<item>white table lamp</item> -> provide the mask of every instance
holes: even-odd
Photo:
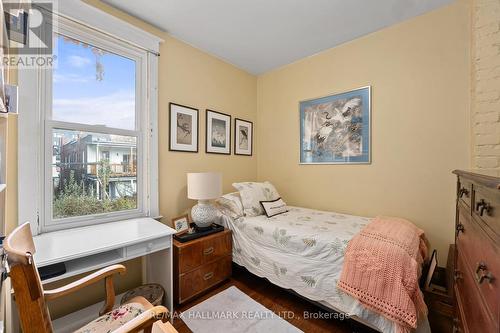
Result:
[[[216,220],[219,211],[211,204],[210,200],[218,198],[222,195],[222,173],[206,172],[208,173],[187,173],[187,186],[188,198],[191,199],[198,200],[198,204],[193,207],[191,211],[191,215],[194,222],[198,228],[205,228],[210,227],[212,223]]]

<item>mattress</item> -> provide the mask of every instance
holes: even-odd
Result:
[[[223,215],[223,221],[233,232],[233,261],[239,265],[243,266],[255,275],[266,278],[273,283],[283,288],[290,289],[307,298],[339,312],[344,313],[365,324],[381,331],[391,333],[396,331],[394,323],[382,316],[366,308],[355,299],[341,291],[336,287],[342,268],[345,250],[349,241],[365,226],[370,222],[370,218],[328,212],[296,207],[289,207],[289,212],[269,218],[263,215],[254,217],[243,217],[234,220]],[[419,333],[430,332],[427,319],[416,328]]]

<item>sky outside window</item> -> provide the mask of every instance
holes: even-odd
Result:
[[[93,125],[104,125],[108,127],[135,130],[135,61],[57,34],[54,37],[55,44],[54,53],[57,57],[57,65],[53,71],[53,119],[55,120]]]

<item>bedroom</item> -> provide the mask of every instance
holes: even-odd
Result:
[[[500,164],[499,37],[500,3],[491,0],[348,2],[244,2],[158,1],[56,1],[44,12],[57,23],[51,32],[52,52],[23,50],[23,29],[4,28],[2,99],[9,102],[9,112],[0,116],[0,184],[1,233],[7,235],[28,220],[36,245],[35,261],[39,268],[49,267],[54,275],[43,282],[44,291],[61,287],[108,265],[123,264],[128,273],[113,277],[117,296],[148,282],[161,284],[164,304],[173,317],[198,305],[224,314],[228,304],[209,297],[228,297],[223,291],[233,292],[256,307],[279,318],[209,320],[202,318],[174,319],[172,325],[180,332],[218,331],[219,325],[272,324],[283,330],[347,332],[365,330],[369,326],[383,332],[395,330],[395,325],[377,311],[375,324],[362,319],[340,320],[345,311],[335,311],[319,295],[337,291],[332,279],[312,293],[291,285],[296,281],[276,281],[280,271],[290,273],[307,266],[308,254],[298,252],[275,267],[270,262],[259,272],[255,263],[270,257],[276,263],[288,239],[290,247],[326,246],[320,256],[329,254],[337,238],[343,253],[352,237],[359,236],[367,218],[385,216],[407,219],[426,234],[429,259],[436,249],[438,265],[434,276],[456,276],[457,283],[448,282],[446,290],[433,292],[422,286],[433,331],[461,330],[499,332],[498,281],[493,278],[498,270],[498,183]],[[238,191],[232,183],[267,181],[273,185],[268,202],[281,197],[290,211],[268,219],[257,200],[258,216],[252,217],[250,200],[243,209],[243,220],[252,223],[244,231],[237,226],[231,208],[219,222],[229,230],[182,243],[172,238],[194,220],[190,210],[200,200],[213,199]],[[103,282],[46,301],[55,332],[73,331],[99,316],[93,305],[104,300]],[[219,259],[185,269],[198,274],[190,281],[178,266],[183,249],[201,251],[200,257],[215,256]],[[29,15],[29,8],[16,1],[3,1],[5,26]],[[14,302],[4,294],[6,332],[16,332],[22,324]],[[317,276],[341,274],[344,255],[331,253],[339,265],[308,264],[321,269]],[[48,62],[57,54],[55,67],[17,63],[32,54]],[[344,153],[323,155],[340,137],[353,139],[341,145]],[[289,225],[297,207],[314,210],[301,216],[298,227]],[[459,188],[454,170],[475,170],[484,176],[459,175]],[[315,273],[299,275],[298,283],[313,284]],[[206,177],[188,182],[188,174],[216,172]],[[294,229],[305,227],[305,235],[288,238]],[[312,212],[327,212],[332,219],[319,220]],[[288,225],[274,237],[275,224]],[[336,131],[345,119],[353,126]],[[183,291],[194,295],[178,302]],[[352,235],[337,236],[353,226]],[[477,236],[468,238],[470,223]],[[316,121],[305,114],[316,113]],[[265,238],[259,244],[260,229]],[[458,286],[472,284],[471,290]]]

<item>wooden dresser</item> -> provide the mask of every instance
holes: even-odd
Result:
[[[457,193],[455,247],[455,291],[456,305],[455,332],[486,332],[499,333],[500,300],[500,173],[486,173],[457,170],[453,172],[458,176]]]
[[[231,231],[227,229],[221,232],[191,241],[183,243],[174,240],[174,300],[177,304],[181,304],[194,298],[214,286],[230,277],[232,270],[232,238]]]

